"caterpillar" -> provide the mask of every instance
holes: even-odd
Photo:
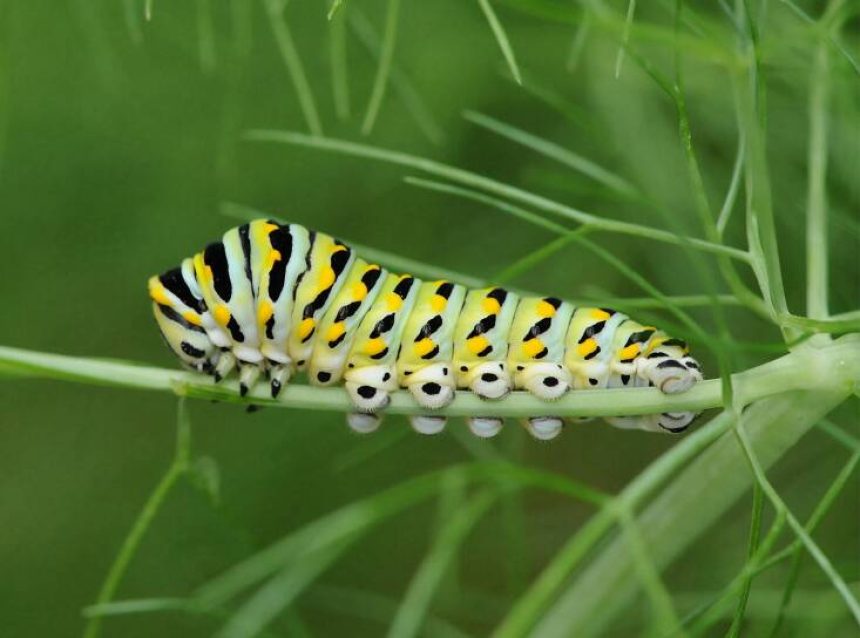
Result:
[[[467,389],[486,400],[501,400],[513,390],[524,390],[550,403],[572,389],[657,386],[663,393],[685,392],[703,376],[686,343],[609,308],[581,307],[554,297],[522,297],[499,286],[472,290],[450,281],[422,281],[408,274],[396,274],[361,258],[346,244],[325,233],[309,230],[300,225],[259,219],[228,230],[223,237],[172,269],[147,281],[154,315],[165,342],[186,367],[213,376],[216,383],[237,369],[242,396],[265,375],[274,399],[297,371],[306,371],[310,383],[321,386],[343,384],[356,410],[346,416],[349,426],[361,433],[375,430],[392,391],[406,388],[428,415],[410,417],[413,428],[428,435],[441,431],[447,419],[432,412],[451,403],[457,389]],[[606,419],[615,426],[677,433],[686,429],[697,413],[680,412]],[[564,424],[547,403],[547,414],[523,421],[535,439],[555,438]],[[475,417],[466,419],[473,434],[486,438],[496,435],[504,424],[501,418]]]

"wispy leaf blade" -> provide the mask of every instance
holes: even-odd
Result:
[[[496,39],[513,77],[518,84],[522,84],[522,78],[516,60],[514,53],[507,35],[488,0],[477,0],[480,6]]]

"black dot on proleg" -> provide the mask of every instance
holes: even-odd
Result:
[[[481,376],[481,380],[485,382],[490,383],[494,382],[498,380],[498,376],[492,373],[483,373]]]
[[[448,374],[448,368],[446,367],[444,367],[442,371],[443,376],[447,376]]]
[[[347,367],[351,369],[355,367],[355,364],[353,363],[349,363]]]
[[[317,375],[318,380],[323,383],[330,381],[332,375],[328,372],[319,372]]]
[[[370,386],[359,386],[357,392],[361,397],[366,399],[370,399],[374,397],[377,391],[376,389]]]
[[[595,386],[598,384],[598,380],[593,378],[589,378],[589,384],[593,386]]]
[[[625,374],[620,376],[623,385],[627,385],[629,383],[630,379],[630,375]]]
[[[407,376],[411,375],[413,371],[409,370],[405,371],[404,370],[404,375]]]
[[[524,366],[518,365],[517,368],[518,371],[522,371],[524,370]]]
[[[426,394],[430,395],[434,395],[439,394],[441,390],[441,386],[437,383],[433,382],[429,382],[422,385],[422,391]]]
[[[559,383],[559,379],[555,377],[545,377],[543,380],[543,384],[547,387],[554,387],[558,385]]]
[[[385,382],[387,382],[391,377],[390,373],[387,372],[383,374],[382,380]]]
[[[466,373],[464,372],[468,372],[468,367],[464,365],[460,367],[460,371]]]
[[[299,360],[297,363],[298,366],[301,366],[305,364],[305,360]]]

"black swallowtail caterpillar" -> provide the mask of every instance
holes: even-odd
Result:
[[[311,384],[326,386],[343,383],[357,411],[347,416],[351,428],[364,433],[375,430],[392,391],[405,387],[431,415],[411,417],[412,426],[421,433],[439,433],[446,419],[431,412],[452,402],[457,388],[468,389],[486,400],[500,400],[512,390],[525,390],[546,401],[556,400],[570,389],[655,386],[665,393],[684,392],[703,377],[684,342],[608,308],[580,307],[553,297],[521,297],[500,287],[471,290],[449,281],[424,282],[410,275],[395,274],[362,259],[346,244],[324,233],[262,219],[228,230],[220,240],[148,283],[155,317],[166,342],[186,367],[215,376],[216,383],[237,367],[243,396],[264,374],[275,398],[296,370],[306,370]],[[684,430],[697,414],[682,412],[606,419],[619,427],[675,432]],[[525,426],[536,438],[551,439],[561,430],[562,418],[547,416],[528,419]],[[491,437],[501,429],[502,418],[468,418],[470,428],[477,436]]]

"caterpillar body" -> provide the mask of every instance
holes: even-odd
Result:
[[[429,414],[410,418],[414,429],[429,434],[442,430],[446,418],[432,413],[452,402],[457,389],[468,389],[486,400],[500,400],[513,390],[525,390],[550,403],[572,389],[655,386],[665,393],[684,392],[703,377],[684,342],[608,308],[578,307],[554,297],[521,297],[498,286],[471,290],[450,281],[422,281],[410,275],[392,273],[361,258],[346,244],[326,234],[290,224],[261,219],[236,227],[176,268],[149,279],[148,286],[156,321],[167,344],[186,367],[214,376],[216,383],[237,368],[243,396],[264,375],[275,398],[296,371],[306,371],[311,384],[326,386],[342,383],[356,409],[346,418],[353,429],[364,433],[376,429],[391,392],[406,388]],[[697,414],[681,412],[606,419],[618,427],[674,432],[684,431]],[[547,415],[526,419],[525,426],[538,439],[550,439],[559,433],[564,420],[554,416],[548,402]],[[502,427],[502,418],[475,417],[467,419],[472,432],[481,437],[494,436]]]

